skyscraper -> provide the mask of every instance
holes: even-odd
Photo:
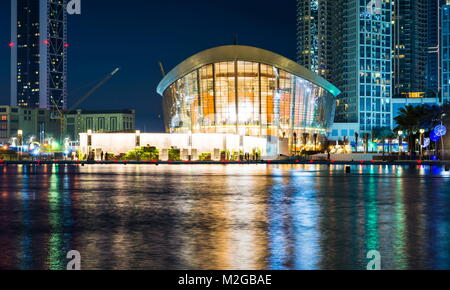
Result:
[[[65,109],[67,102],[67,23],[66,0],[11,0],[11,105],[27,108],[43,108],[52,109],[56,107]]]
[[[342,27],[343,23],[342,18],[342,0],[306,0],[297,2],[297,60],[299,64],[319,74],[336,85],[341,82],[340,75],[340,71],[342,67],[342,55],[343,51],[342,40],[343,42]]]
[[[394,75],[393,79],[394,83],[394,93],[395,97],[405,97],[419,93],[425,93],[427,90],[427,67],[429,39],[428,38],[428,9],[429,5],[428,0],[396,0],[394,3]]]
[[[343,92],[337,99],[335,124],[332,137],[352,137],[354,132],[369,133],[376,127],[392,127],[392,121],[392,40],[392,1],[379,0],[298,0],[298,59],[299,63],[323,75]],[[323,66],[329,70],[322,71]]]
[[[440,76],[440,69],[441,65],[440,60],[441,25],[441,10],[443,5],[445,5],[445,0],[428,0],[428,53],[427,57],[426,78],[426,86],[429,91],[435,93],[437,96],[440,91],[441,86],[440,85],[441,81]]]
[[[341,107],[341,118],[336,121],[359,122],[359,131],[371,134],[372,129],[376,127],[392,127],[392,106],[391,102],[392,94],[392,1],[378,0],[353,0],[346,1],[345,12],[347,19],[344,31],[346,44],[344,76],[345,81],[343,98],[337,107]],[[359,110],[354,107],[359,105]]]
[[[450,102],[450,0],[447,0],[446,4],[442,8],[442,21],[441,52],[441,73],[442,83],[441,81],[442,87],[442,102]]]

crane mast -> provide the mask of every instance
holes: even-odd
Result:
[[[106,76],[98,83],[84,95],[73,105],[66,111],[68,112],[72,111],[76,109],[99,89],[109,81],[120,69],[121,68],[117,67],[111,72]],[[51,101],[53,105],[53,111],[51,115],[51,118],[56,120],[60,120],[61,130],[61,134],[60,139],[64,138],[64,125],[65,117],[64,110],[58,106],[58,105],[52,97]]]

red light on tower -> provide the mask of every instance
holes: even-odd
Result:
[[[65,48],[68,48],[69,46],[68,42],[67,44],[66,42],[64,45]]]
[[[47,45],[49,45],[50,41],[49,43],[49,40],[44,40],[44,44]]]
[[[15,46],[14,42],[10,42],[9,45],[9,47],[14,47]]]

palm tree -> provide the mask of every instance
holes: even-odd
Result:
[[[422,123],[423,124],[424,120],[429,113],[426,107],[422,105],[420,106],[413,106],[409,105],[400,109],[399,112],[400,112],[398,116],[394,118],[398,126],[395,130],[397,131],[401,130],[407,133],[408,137],[408,146],[409,152],[413,153],[414,145],[415,145],[414,140],[414,136],[421,128]]]
[[[384,140],[385,141],[386,139],[390,139],[392,138],[394,134],[393,133],[389,127],[374,127],[372,131],[372,138],[375,140],[381,141],[381,142],[383,145],[383,156],[385,152]],[[390,142],[389,144],[389,152],[390,150]]]

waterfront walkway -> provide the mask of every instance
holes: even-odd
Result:
[[[229,165],[233,164],[248,165],[264,164],[285,165],[306,164],[329,165],[385,165],[408,166],[450,166],[450,161],[395,161],[391,162],[387,161],[336,161],[294,160],[273,160],[251,161],[153,161],[76,161],[71,161],[49,160],[43,161],[39,160],[33,161],[8,161],[0,160],[0,166],[17,165],[32,165],[36,166],[45,165],[75,165],[79,166],[92,165]]]

